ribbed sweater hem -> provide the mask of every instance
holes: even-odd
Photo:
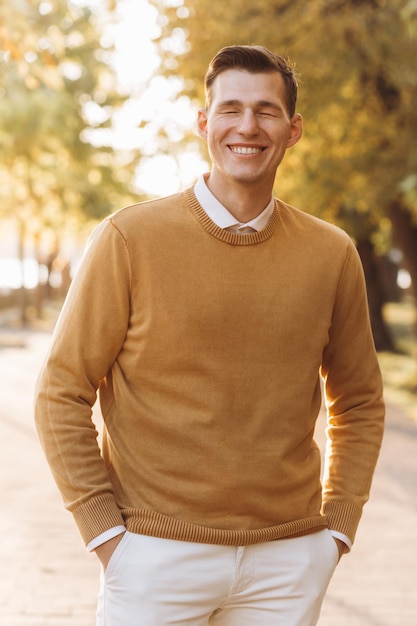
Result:
[[[134,533],[174,540],[209,544],[239,546],[245,546],[279,539],[290,538],[311,534],[327,527],[327,519],[323,516],[315,516],[264,528],[240,530],[227,530],[203,526],[176,519],[154,511],[133,509],[126,509],[122,513],[128,530]]]

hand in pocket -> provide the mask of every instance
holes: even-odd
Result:
[[[118,545],[124,537],[125,533],[122,533],[102,544],[95,549],[95,551],[102,565],[104,571],[105,571],[112,556]]]

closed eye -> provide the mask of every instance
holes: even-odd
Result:
[[[257,113],[260,115],[266,117],[274,117],[272,118],[278,117],[278,113],[276,109],[272,109],[274,110],[262,110]]]

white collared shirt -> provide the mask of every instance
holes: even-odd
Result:
[[[260,214],[248,222],[244,223],[238,221],[219,201],[212,193],[206,184],[204,176],[201,176],[194,187],[194,191],[198,201],[211,220],[219,227],[225,229],[232,229],[238,233],[242,229],[249,227],[256,231],[263,230],[266,226],[273,213],[275,204],[273,195],[267,205]]]

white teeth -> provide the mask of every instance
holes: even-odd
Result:
[[[252,147],[235,146],[231,146],[231,150],[235,153],[240,154],[257,154],[261,152],[262,152],[262,148]]]

